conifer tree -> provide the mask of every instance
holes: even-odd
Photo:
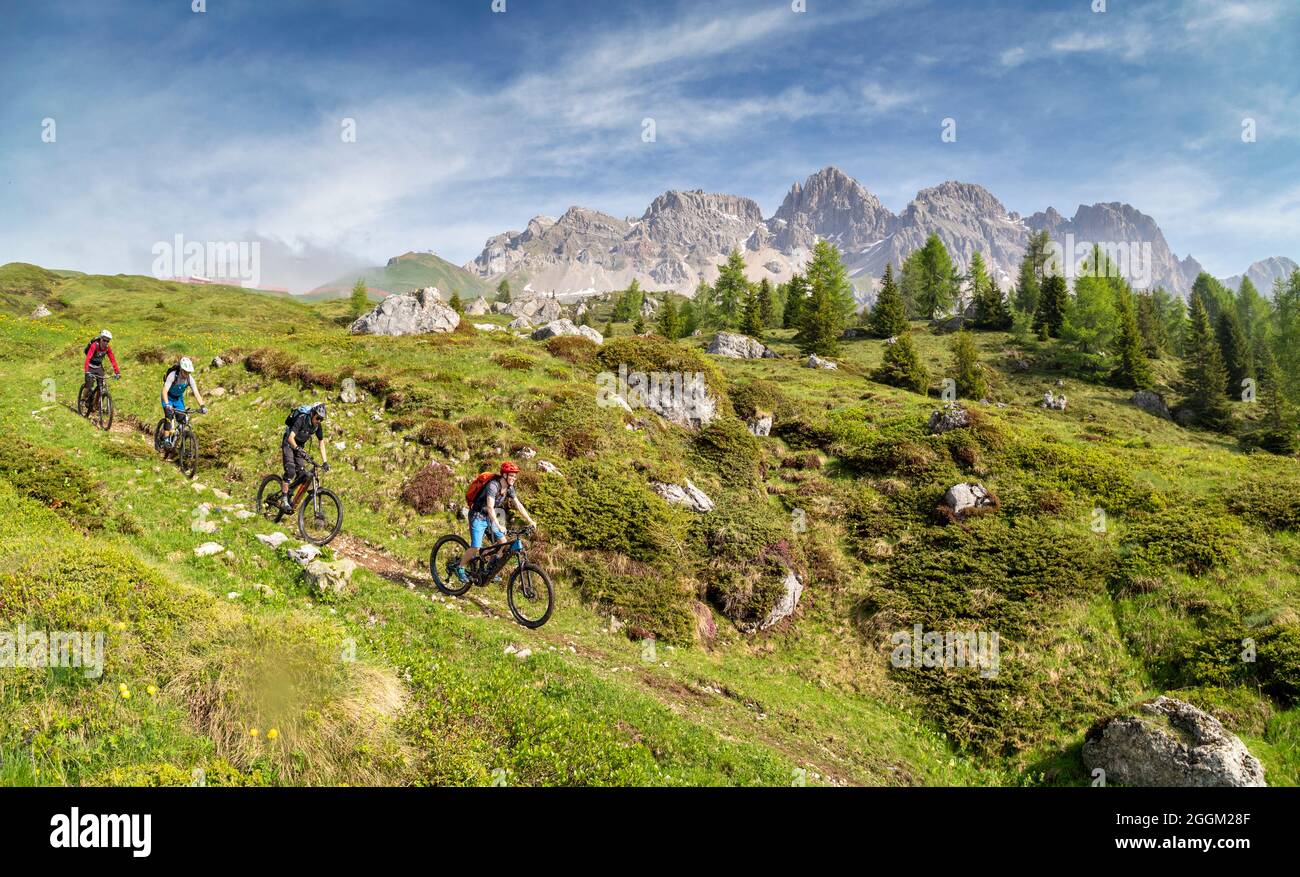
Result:
[[[1068,308],[1068,291],[1064,277],[1059,274],[1051,274],[1043,280],[1033,326],[1040,338],[1061,337]]]
[[[911,391],[923,395],[928,392],[929,377],[913,343],[910,329],[904,329],[895,336],[893,343],[886,344],[881,366],[872,373],[872,380]]]
[[[1223,363],[1220,349],[1210,323],[1209,316],[1201,296],[1192,296],[1191,307],[1183,370],[1183,382],[1187,398],[1183,405],[1194,423],[1208,429],[1225,432],[1231,430],[1231,412],[1225,392],[1227,373]]]
[[[888,338],[898,336],[907,331],[908,325],[906,307],[900,289],[894,279],[892,265],[887,263],[882,280],[882,287],[869,318],[870,329],[875,336],[882,338]]]
[[[955,333],[950,343],[950,347],[953,357],[952,367],[957,387],[957,394],[964,398],[978,400],[986,398],[988,391],[985,371],[971,333],[963,329]]]

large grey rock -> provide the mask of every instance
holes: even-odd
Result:
[[[1048,409],[1064,411],[1067,409],[1067,397],[1063,394],[1055,394],[1049,390],[1044,395],[1043,401],[1039,406]]]
[[[303,569],[303,576],[309,586],[318,593],[323,595],[343,593],[349,586],[356,565],[351,559],[341,558],[331,562],[327,562],[315,559],[306,564]]]
[[[579,335],[587,338],[597,344],[603,344],[604,339],[602,334],[592,327],[584,325],[580,325],[576,327]]]
[[[514,298],[505,308],[505,312],[517,317],[526,317],[534,323],[544,323],[559,319],[563,316],[562,308],[558,300],[549,297],[527,296],[520,295]]]
[[[588,327],[577,327],[568,319],[562,318],[553,320],[535,330],[531,336],[534,340],[543,341],[554,337],[567,336],[580,336],[589,337],[581,330]],[[598,337],[600,333],[595,333]]]
[[[794,613],[797,607],[804,588],[803,582],[795,572],[788,570],[783,583],[784,591],[773,608],[766,617],[756,623],[743,622],[736,625],[743,633],[753,633],[769,629]]]
[[[706,513],[712,511],[715,505],[711,498],[692,483],[689,479],[685,479],[685,486],[681,485],[661,482],[652,482],[652,489],[667,502],[672,505],[677,505],[698,513]]]
[[[1149,414],[1166,419],[1171,419],[1171,414],[1162,396],[1155,392],[1148,390],[1140,390],[1130,399],[1135,406]]]
[[[773,419],[772,414],[757,413],[754,417],[748,420],[746,424],[748,430],[756,437],[766,437],[770,435]]]
[[[725,332],[718,332],[707,349],[708,353],[725,357],[743,359],[774,358],[775,354],[754,338],[737,333]]]
[[[468,316],[481,316],[491,312],[491,305],[484,297],[480,296],[469,303],[464,309],[464,313]]]
[[[972,423],[969,411],[962,406],[950,402],[945,408],[932,412],[928,425],[928,431],[932,434],[942,434],[952,430],[969,427]]]
[[[810,368],[832,370],[838,369],[838,364],[832,361],[823,358],[815,354],[811,354],[805,364],[805,367]]]
[[[357,319],[350,327],[351,334],[365,334],[395,336],[430,333],[443,333],[452,331],[459,325],[460,317],[453,309],[442,303],[435,290],[423,289],[412,293],[388,296],[371,311]]]
[[[1105,771],[1105,782],[1133,786],[1192,787],[1266,786],[1262,764],[1252,755],[1239,738],[1227,731],[1217,719],[1192,705],[1169,697],[1160,696],[1139,706],[1132,715],[1114,717],[1094,725],[1087,733],[1082,753],[1084,763],[1090,772],[1099,769]]]
[[[31,318],[36,319],[44,318],[52,315],[51,312],[42,302],[31,312]]]
[[[534,328],[534,324],[526,317],[519,317],[507,324],[507,329],[518,331],[530,331]]]
[[[997,504],[989,492],[981,484],[970,482],[956,484],[948,489],[943,498],[944,505],[950,509],[954,515],[960,518],[974,511],[984,509],[995,508]]]

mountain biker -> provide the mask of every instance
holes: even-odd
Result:
[[[86,345],[83,372],[87,388],[91,388],[95,394],[93,409],[99,406],[99,390],[105,377],[103,360],[106,354],[114,370],[115,379],[120,379],[121,373],[111,346],[112,334],[110,330],[104,329]]]
[[[501,541],[505,535],[504,529],[498,526],[496,511],[500,502],[508,500],[529,526],[535,529],[536,525],[514,491],[520,468],[511,461],[504,461],[501,466],[499,475],[486,482],[475,497],[470,513],[471,544],[463,554],[455,573],[463,584],[469,581],[466,567],[477,555],[482,546],[486,530],[491,526],[494,543]]]
[[[166,446],[171,445],[175,412],[182,412],[186,410],[184,395],[187,389],[192,389],[199,404],[201,413],[208,413],[193,376],[194,367],[192,361],[187,357],[182,357],[178,365],[172,366],[166,373],[161,399],[164,414],[163,441]]]
[[[290,489],[306,474],[307,456],[303,446],[315,436],[320,443],[322,470],[326,472],[330,471],[323,432],[323,422],[326,416],[326,405],[322,402],[309,407],[305,406],[296,410],[287,425],[282,440],[282,460],[284,468],[284,478],[279,506],[286,513],[292,513],[292,506],[289,500]]]

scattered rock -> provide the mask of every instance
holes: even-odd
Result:
[[[39,319],[51,316],[51,311],[47,308],[45,304],[41,303],[31,312],[31,318],[35,319]]]
[[[746,425],[751,434],[757,437],[766,437],[770,435],[774,417],[770,414],[756,413],[756,416],[747,421]]]
[[[690,479],[685,479],[685,486],[661,482],[652,482],[652,489],[670,505],[677,505],[698,513],[707,513],[714,509],[715,503],[702,491],[692,483]]]
[[[337,399],[342,403],[347,404],[356,404],[359,400],[359,395],[354,381],[348,380],[343,382],[342,388]]]
[[[582,334],[572,322],[566,318],[561,318],[553,320],[538,328],[531,334],[532,340],[543,341],[554,337],[567,336],[576,336]]]
[[[998,503],[996,498],[988,490],[978,483],[969,482],[956,484],[948,489],[943,498],[943,503],[955,517],[960,518],[984,510],[996,510]]]
[[[1067,399],[1064,394],[1056,395],[1049,391],[1044,394],[1044,398],[1042,403],[1040,403],[1040,407],[1056,410],[1065,411],[1067,407]]]
[[[834,362],[822,358],[815,354],[811,354],[806,362],[805,367],[809,368],[830,369],[837,369],[838,365]]]
[[[501,327],[495,324],[487,323],[477,323],[473,325],[476,330],[487,332],[503,331]]]
[[[321,594],[341,594],[348,588],[352,575],[356,568],[356,564],[348,558],[341,558],[331,562],[314,559],[304,565],[303,575],[311,588]]]
[[[216,488],[212,489],[214,497],[220,501],[227,501],[231,499],[231,494]]]
[[[469,316],[481,316],[491,312],[491,305],[484,297],[480,296],[468,304],[464,309],[464,313]]]
[[[1166,403],[1161,395],[1151,390],[1139,390],[1133,396],[1131,400],[1135,406],[1149,414],[1166,419],[1171,419],[1171,415]]]
[[[562,477],[563,476],[560,470],[553,464],[544,460],[539,460],[537,466],[544,472]]]
[[[707,353],[725,357],[743,359],[774,358],[775,354],[754,338],[741,334],[729,332],[718,332],[707,349]]]
[[[1263,767],[1237,736],[1232,734],[1214,717],[1190,704],[1163,695],[1138,706],[1134,714],[1109,718],[1093,725],[1086,735],[1082,753],[1084,763],[1090,772],[1099,768],[1105,771],[1106,782],[1132,786],[1186,787],[1219,787],[1266,786]]]
[[[532,447],[524,447],[519,450],[518,455],[521,459],[527,460],[535,457],[537,453]]]
[[[766,617],[757,623],[743,623],[737,625],[744,633],[753,633],[768,629],[793,614],[796,609],[804,587],[802,581],[795,572],[788,570],[783,585],[785,589],[781,597]]]
[[[928,425],[928,431],[932,434],[939,435],[955,429],[968,428],[971,424],[970,412],[962,406],[955,403],[949,403],[945,408],[932,412]]]
[[[299,548],[287,550],[289,557],[300,563],[305,565],[310,563],[317,559],[321,552],[318,547],[309,543],[303,543]]]
[[[224,546],[214,542],[207,542],[197,546],[194,550],[195,557],[206,557],[218,554],[225,550]]]
[[[348,330],[353,334],[366,334],[396,336],[429,333],[443,333],[452,331],[459,325],[460,317],[454,310],[442,302],[435,288],[426,288],[413,293],[388,296],[371,311],[357,319]]]
[[[209,392],[209,396],[213,398],[218,398],[222,397],[226,394],[226,390],[222,387],[218,386],[213,388]]]
[[[210,363],[211,367],[215,369],[223,367],[226,364],[224,359],[219,356],[214,356]]]
[[[274,549],[277,549],[290,538],[286,534],[277,531],[270,534],[257,534],[256,538],[260,541],[270,546]]]
[[[534,328],[534,324],[526,317],[518,317],[507,325],[507,329],[512,330],[521,330],[530,331]]]
[[[247,520],[256,516],[254,513],[245,509],[241,509],[236,511],[233,513],[237,520]]]

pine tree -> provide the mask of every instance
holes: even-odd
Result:
[[[892,264],[887,264],[882,280],[882,287],[870,315],[870,327],[873,334],[881,338],[888,338],[898,336],[907,331],[908,325],[906,306],[899,288],[894,279]]]
[[[657,316],[656,327],[659,334],[670,340],[675,340],[681,337],[682,326],[677,307],[671,297],[666,296]]]
[[[949,346],[953,356],[953,367],[958,395],[964,398],[978,400],[985,398],[988,392],[985,370],[980,360],[978,351],[971,333],[963,329],[954,334]]]
[[[1040,338],[1061,337],[1068,308],[1068,291],[1064,277],[1059,274],[1051,274],[1043,280],[1033,326]]]
[[[369,301],[367,287],[364,279],[358,279],[351,292],[350,297],[350,309],[353,317],[359,317],[369,309]]]
[[[763,325],[761,300],[758,290],[750,284],[749,290],[745,297],[740,324],[740,332],[753,338],[761,340],[763,333]]]
[[[450,299],[448,302],[448,306],[452,308],[456,313],[463,316],[463,304],[459,296],[458,292],[453,291]]]
[[[874,381],[901,388],[923,395],[928,392],[929,377],[912,340],[910,329],[905,329],[897,334],[894,341],[886,345],[881,366],[874,371],[871,377]]]
[[[640,313],[644,300],[644,294],[640,287],[637,279],[633,278],[629,286],[621,295],[615,305],[612,319],[619,322],[629,322],[634,320]]]
[[[974,324],[976,328],[990,330],[1004,330],[1010,328],[1012,320],[1011,314],[1002,291],[996,282],[989,276],[981,253],[977,251],[973,254],[967,274],[975,309]]]
[[[1191,415],[1193,422],[1208,429],[1225,432],[1231,430],[1231,411],[1224,391],[1227,381],[1227,373],[1222,360],[1220,349],[1211,326],[1209,316],[1202,296],[1192,296],[1190,322],[1183,368],[1183,379],[1187,396],[1184,407]]]
[[[825,241],[818,241],[814,248],[813,257],[806,271],[811,294],[801,308],[799,330],[796,338],[803,352],[827,356],[838,353],[839,339],[854,309],[853,293],[837,248]]]
[[[1248,343],[1242,330],[1235,308],[1225,308],[1220,312],[1216,325],[1216,337],[1227,373],[1226,393],[1231,397],[1237,396],[1242,392],[1243,382],[1253,376],[1253,365]]]
[[[957,294],[957,284],[956,273],[947,249],[938,235],[931,233],[920,251],[921,255],[918,261],[919,275],[915,280],[918,285],[916,303],[922,316],[934,320],[954,304]]]
[[[765,328],[774,327],[774,320],[776,313],[776,308],[774,287],[769,279],[765,277],[760,282],[757,292],[761,326]]]
[[[646,321],[644,315],[638,313],[633,323],[633,333],[637,335],[641,335],[646,333],[647,329]]]
[[[802,309],[806,303],[809,292],[808,282],[805,276],[801,274],[795,274],[787,284],[787,293],[783,317],[783,328],[799,328],[801,319]]]
[[[745,302],[750,290],[750,285],[745,275],[745,264],[742,254],[733,248],[726,262],[719,267],[719,276],[715,282],[713,299],[716,305],[715,319],[720,328],[734,329],[739,323]]]
[[[1031,315],[1036,313],[1040,291],[1049,254],[1050,236],[1046,229],[1030,235],[1025,255],[1021,262],[1015,295],[1015,306],[1018,311]]]
[[[1148,358],[1158,358],[1169,348],[1165,328],[1158,315],[1154,296],[1149,293],[1142,293],[1137,296],[1136,319],[1144,350]]]
[[[507,304],[511,302],[511,292],[509,283],[507,279],[503,277],[497,287],[497,296],[496,301]]]
[[[841,319],[841,324],[847,326],[857,309],[854,290],[850,282],[838,248],[829,242],[821,239],[814,246],[812,258],[807,267],[805,273],[811,287],[824,286]]]
[[[694,300],[687,300],[683,302],[678,313],[680,325],[677,337],[690,337],[700,326],[700,320],[698,314],[701,303],[698,298]]]
[[[1282,374],[1275,358],[1270,351],[1265,350],[1260,371],[1260,391],[1265,409],[1260,425],[1241,440],[1248,446],[1259,447],[1278,455],[1293,455],[1300,450],[1300,439],[1297,435],[1294,411],[1285,392]]]
[[[1136,389],[1148,389],[1154,384],[1154,377],[1146,354],[1137,316],[1137,310],[1131,294],[1127,289],[1117,290],[1119,320],[1119,332],[1116,343],[1116,351],[1119,361],[1111,378],[1118,386]]]

